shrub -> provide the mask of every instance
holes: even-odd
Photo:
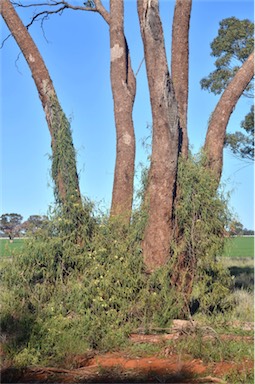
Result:
[[[231,283],[230,275],[226,269],[217,261],[217,257],[222,255],[225,242],[225,230],[231,218],[227,205],[227,200],[222,191],[217,188],[218,184],[211,171],[204,167],[205,161],[205,155],[202,153],[195,156],[190,156],[188,160],[180,158],[178,169],[177,201],[175,211],[177,234],[172,243],[173,258],[177,260],[184,254],[184,268],[190,274],[193,281],[193,289],[190,297],[191,301],[191,310],[195,310],[199,307],[200,311],[210,312],[215,309],[223,309],[227,304],[227,297]]]
[[[188,256],[195,259],[194,287],[191,293],[191,304],[198,303],[199,310],[208,313],[218,310],[224,311],[229,304],[227,299],[229,280],[229,276],[216,260],[223,247],[223,239],[224,227],[227,217],[225,200],[217,192],[211,175],[202,168],[201,160],[191,159],[185,165],[180,161],[180,168],[178,204],[176,208],[177,224],[181,234],[178,244],[172,243],[172,256],[168,264],[150,275],[146,274],[142,257],[141,244],[147,211],[138,207],[134,212],[130,226],[124,226],[120,218],[110,219],[103,215],[95,215],[92,204],[85,200],[83,209],[86,213],[79,214],[80,207],[70,204],[67,209],[58,207],[51,213],[47,226],[36,233],[33,238],[27,239],[22,255],[15,257],[2,272],[3,316],[1,320],[6,332],[11,354],[15,350],[17,364],[32,364],[44,362],[58,363],[69,355],[83,353],[88,349],[110,350],[118,348],[127,342],[128,335],[139,326],[147,330],[153,327],[169,327],[173,318],[183,317],[183,308],[187,305],[184,295],[170,283],[176,260],[184,249]],[[14,324],[25,324],[19,336],[13,327],[7,326],[9,318],[15,319]]]

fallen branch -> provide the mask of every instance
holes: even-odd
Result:
[[[34,372],[35,373],[57,373],[61,374],[62,373],[64,374],[77,375],[77,373],[91,373],[91,370],[95,368],[98,368],[98,366],[99,365],[95,364],[84,368],[72,369],[57,368],[51,367],[34,367],[36,368],[30,367],[30,371]]]
[[[226,381],[219,378],[214,377],[210,376],[205,376],[207,377],[201,378],[199,379],[199,383],[209,383],[207,382],[222,384],[229,384]]]
[[[180,335],[177,333],[173,333],[175,334],[167,334],[153,335],[135,334],[131,334],[129,338],[132,342],[139,343],[160,343],[161,341],[168,340],[176,340]]]

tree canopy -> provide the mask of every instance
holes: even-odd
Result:
[[[0,231],[1,231],[11,239],[15,236],[19,235],[21,229],[21,225],[23,217],[19,214],[15,213],[5,213],[7,214],[2,214],[0,218]]]
[[[243,159],[247,159],[253,161],[254,161],[254,106],[252,105],[249,113],[245,117],[241,124],[241,128],[243,128],[244,132],[237,131],[234,133],[227,133],[226,136],[225,145],[230,148],[233,153],[237,156]]]
[[[216,58],[215,65],[216,69],[200,81],[202,89],[207,90],[217,95],[221,94],[230,83],[241,66],[247,59],[254,49],[254,25],[249,19],[240,20],[235,17],[232,17],[221,20],[218,35],[211,44],[211,55]],[[234,133],[226,133],[225,145],[229,147],[235,155],[250,160],[254,160],[254,108],[252,105],[250,111],[241,123],[241,127],[245,132],[238,131]],[[249,98],[253,98],[253,77],[242,94]]]
[[[201,85],[202,89],[208,90],[216,95],[221,94],[233,78],[242,64],[246,61],[248,57],[252,52],[254,48],[254,25],[249,19],[240,20],[235,17],[232,17],[221,20],[218,35],[211,44],[211,56],[216,57],[215,65],[216,69],[207,76],[201,80]],[[250,82],[246,88],[244,95],[251,97],[253,97],[253,82]]]

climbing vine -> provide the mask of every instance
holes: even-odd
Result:
[[[77,171],[76,166],[76,155],[73,143],[70,122],[67,118],[62,110],[56,97],[51,97],[51,117],[53,138],[52,139],[52,146],[54,149],[52,155],[52,176],[54,183],[54,189],[56,201],[59,203],[74,203],[79,204],[80,200],[80,196]]]

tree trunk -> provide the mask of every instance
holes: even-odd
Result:
[[[237,102],[254,75],[254,51],[238,71],[223,93],[212,115],[209,125],[204,146],[207,159],[207,165],[214,173],[218,181],[220,181],[223,163],[223,152],[226,130],[228,122]]]
[[[116,158],[112,199],[111,210],[111,216],[121,215],[125,223],[129,223],[132,211],[134,171],[135,163],[135,137],[132,116],[133,107],[136,91],[136,80],[131,66],[131,62],[128,48],[124,33],[124,9],[123,0],[110,0],[110,38],[111,60],[111,82],[114,105],[114,111],[116,130],[117,141],[116,148]]]
[[[99,13],[109,25],[111,58],[111,83],[114,105],[114,111],[116,134],[116,157],[112,197],[111,210],[111,217],[117,216],[121,216],[123,223],[129,224],[132,212],[134,175],[135,163],[135,136],[132,115],[133,107],[136,91],[136,80],[131,65],[131,61],[128,47],[124,32],[124,5],[123,0],[110,0],[110,12],[107,11],[100,0],[94,0],[94,4],[95,8],[87,8],[86,11],[95,11]]]
[[[172,31],[172,43],[171,66],[171,73],[175,94],[178,104],[178,112],[180,121],[180,125],[182,137],[182,144],[181,151],[184,157],[188,158],[188,144],[187,121],[188,99],[188,95],[189,85],[188,81],[189,77],[189,35],[190,19],[192,0],[176,0]]]
[[[186,160],[188,157],[189,145],[188,141],[187,120],[188,102],[189,80],[189,34],[192,0],[176,0],[174,14],[172,30],[171,73],[176,97],[178,105],[178,113],[180,121],[180,125],[182,142],[181,151],[182,155]],[[184,249],[182,244],[182,240],[184,229],[179,227],[176,219],[174,236],[180,250],[182,249],[175,264],[172,269],[171,284],[181,291],[188,303],[192,289],[196,266],[196,260],[187,249]],[[179,198],[180,192],[178,187],[177,188],[176,204]]]
[[[179,150],[179,126],[177,102],[174,95],[173,87],[168,68],[165,49],[162,26],[159,14],[158,0],[138,0],[138,12],[142,37],[144,46],[146,67],[149,86],[152,111],[153,125],[152,152],[148,183],[146,194],[146,201],[148,204],[148,217],[142,246],[143,250],[144,261],[149,272],[166,263],[170,255],[170,244],[172,232],[173,208],[176,190],[177,161]]]
[[[71,196],[73,202],[81,204],[81,199],[79,187],[78,176],[76,168],[75,150],[73,146],[70,124],[63,111],[58,100],[53,84],[43,60],[33,40],[9,0],[1,0],[1,14],[4,20],[22,52],[27,62],[30,69],[42,103],[51,137],[52,157],[52,175],[55,185],[55,197],[60,203],[65,204]]]

